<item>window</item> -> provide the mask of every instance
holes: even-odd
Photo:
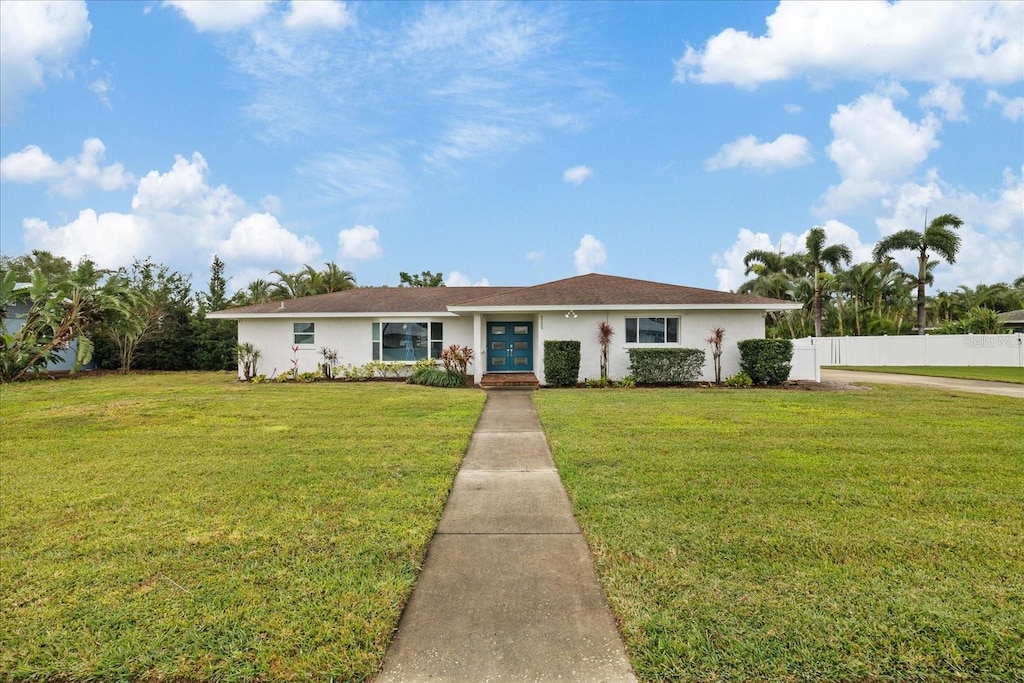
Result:
[[[443,323],[437,322],[381,322],[372,324],[372,360],[411,362],[428,358],[440,359],[443,343]]]
[[[309,322],[297,322],[293,324],[293,345],[310,345],[314,344],[314,333],[315,323]]]
[[[652,344],[678,344],[679,317],[660,318],[625,318],[625,325],[626,330],[625,337],[626,343]]]

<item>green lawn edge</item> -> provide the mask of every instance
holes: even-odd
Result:
[[[822,366],[822,369],[829,369],[881,373],[904,374],[908,375],[1004,382],[1020,384],[1024,384],[1024,368],[1018,367],[966,366]]]
[[[367,680],[376,675],[413,586],[484,403],[482,390],[436,390],[397,383],[246,384],[237,382],[232,373],[171,373],[36,381],[0,387],[0,421],[3,425],[0,512],[2,590],[0,594],[0,680],[209,680],[228,681]]]
[[[661,390],[538,392],[535,402],[554,457],[638,677],[643,681],[867,681],[1024,680],[1024,506],[1024,452],[1019,439],[1019,400],[1005,397],[955,394],[918,388],[881,386],[870,392],[828,392]]]

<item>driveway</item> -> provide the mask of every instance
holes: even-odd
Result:
[[[821,381],[826,382],[855,383],[880,383],[930,387],[1020,398],[1024,398],[1024,385],[1001,382],[921,376],[912,375],[829,369],[822,368],[821,373]]]

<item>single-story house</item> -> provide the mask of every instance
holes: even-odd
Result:
[[[617,380],[629,374],[629,348],[696,348],[708,350],[702,378],[715,379],[708,337],[715,326],[726,330],[721,372],[726,377],[739,371],[738,341],[764,337],[766,312],[799,309],[800,303],[599,274],[588,274],[532,286],[508,287],[369,287],[207,313],[209,318],[238,320],[238,343],[251,343],[260,351],[259,372],[270,375],[289,371],[297,357],[299,372],[315,370],[323,360],[318,350],[326,346],[339,352],[339,364],[362,365],[374,360],[410,363],[426,358],[439,358],[442,348],[455,344],[471,347],[476,353],[471,369],[478,384],[488,373],[532,373],[544,384],[543,342],[547,340],[579,340],[581,344],[580,379],[599,377],[601,363],[596,330],[600,321],[609,321],[614,331],[609,360],[609,377]]]
[[[1007,331],[1011,332],[1020,333],[1024,332],[1024,308],[1012,311],[1006,312],[999,314],[1000,323]]]

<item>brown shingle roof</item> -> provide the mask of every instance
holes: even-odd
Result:
[[[325,294],[228,309],[219,313],[243,314],[312,313],[447,312],[447,306],[459,304],[480,296],[481,288],[477,287],[368,287]],[[495,287],[486,289],[501,292],[518,289],[505,287]]]
[[[746,305],[770,307],[778,303],[793,304],[767,298],[597,274],[587,274],[530,287],[371,287],[287,300],[241,307],[213,313],[212,317],[252,316],[305,313],[444,313],[451,307],[462,310],[498,307],[537,307],[552,306],[565,307],[651,305],[681,306],[702,305]]]
[[[457,305],[474,308],[500,306],[572,306],[685,305],[769,305],[781,303],[777,300],[760,297],[598,274],[587,274],[530,287],[514,288],[499,292],[489,292],[467,303]]]

